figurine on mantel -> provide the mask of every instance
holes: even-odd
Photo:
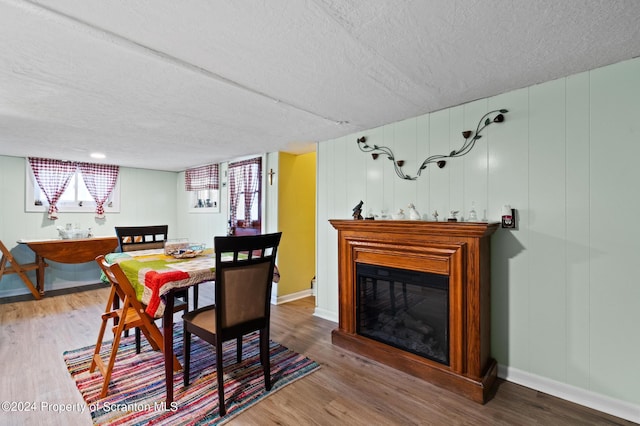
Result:
[[[414,204],[412,203],[411,202],[408,206],[409,212],[409,219],[412,220],[421,220],[421,217],[419,213],[415,208]]]
[[[438,210],[434,210],[434,213],[432,215],[434,219],[434,221],[438,222],[436,221],[438,221],[438,217],[439,215],[437,211]]]
[[[457,222],[458,220],[456,216],[459,212],[460,211],[452,211],[454,210],[450,211],[450,217],[446,220],[449,222]]]
[[[404,220],[405,218],[404,212],[402,209],[398,209],[398,211],[394,214],[392,214],[392,219],[397,220]]]
[[[362,213],[361,215],[362,211],[363,201],[361,200],[353,209],[353,219],[356,220],[363,220]]]

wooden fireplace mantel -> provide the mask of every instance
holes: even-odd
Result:
[[[332,333],[333,344],[358,353],[461,394],[479,403],[486,403],[497,375],[497,364],[490,354],[490,237],[497,229],[500,223],[462,222],[391,221],[350,220],[329,220],[338,233],[339,325]],[[445,275],[449,277],[449,366],[379,342],[357,334],[356,329],[356,263],[362,263]]]

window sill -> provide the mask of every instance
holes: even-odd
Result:
[[[204,207],[200,208],[190,208],[187,213],[197,213],[195,214],[204,213],[220,213],[220,208],[218,207]]]

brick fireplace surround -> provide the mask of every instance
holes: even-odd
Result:
[[[339,327],[332,332],[332,342],[336,345],[370,358],[460,394],[479,403],[484,403],[488,400],[497,375],[496,361],[490,356],[490,236],[498,229],[499,223],[344,220],[329,220],[338,232],[339,304]],[[445,275],[449,277],[449,366],[356,334],[356,263],[361,263]]]

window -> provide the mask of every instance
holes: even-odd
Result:
[[[247,160],[229,163],[228,169],[229,183],[229,211],[230,223],[233,233],[237,235],[250,234],[257,234],[261,233],[262,215],[262,157],[255,157]]]
[[[205,166],[189,169],[185,171],[185,190],[189,192],[189,212],[219,212],[219,168],[218,164],[211,164]]]
[[[58,212],[84,212],[91,213],[97,211],[97,205],[85,182],[80,168],[76,167],[65,190],[59,198],[57,204]],[[47,212],[49,209],[49,204],[46,196],[36,180],[28,158],[26,161],[26,194],[25,198],[26,202],[25,209],[26,212]],[[103,205],[104,212],[109,213],[115,213],[120,211],[120,179],[117,179],[113,189]]]
[[[212,209],[219,212],[219,190],[215,190],[207,189],[208,190],[191,191],[190,198],[190,208],[198,210],[208,209]]]

